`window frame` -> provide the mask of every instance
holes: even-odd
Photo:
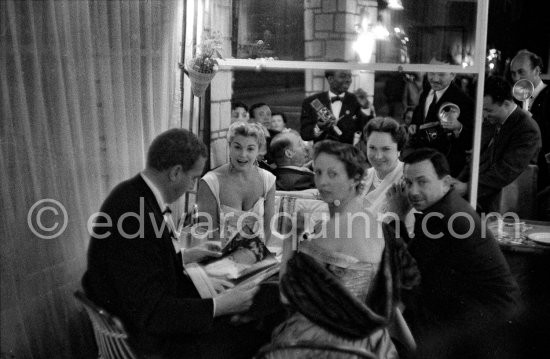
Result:
[[[253,70],[258,71],[281,70],[294,71],[334,69],[371,72],[448,72],[477,75],[477,82],[474,118],[474,135],[471,160],[470,195],[469,202],[476,209],[479,178],[479,170],[481,139],[483,92],[485,77],[485,68],[488,15],[489,0],[477,0],[475,40],[475,57],[474,65],[465,67],[458,65],[403,64],[393,63],[359,63],[337,62],[294,61],[259,59],[237,59],[227,58],[218,60],[220,70]]]

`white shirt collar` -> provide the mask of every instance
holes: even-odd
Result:
[[[161,193],[159,189],[155,185],[149,177],[143,172],[139,173],[143,179],[146,183],[153,193],[156,199],[162,213],[165,209],[166,209],[167,205],[164,201]]]
[[[438,102],[450,86],[447,86],[445,89],[437,91],[435,91]],[[433,94],[434,90],[431,90],[430,96],[433,97]]]
[[[143,179],[149,187],[153,193],[162,212],[164,212],[168,206],[163,199],[160,191],[151,180],[144,172],[139,173]],[[171,214],[167,213],[163,213],[164,220],[168,227],[176,237],[172,237],[172,243],[176,252],[179,253],[182,249],[177,239],[179,237],[179,233],[176,228],[172,218]]]

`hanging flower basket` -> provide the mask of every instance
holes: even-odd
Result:
[[[221,57],[220,51],[222,46],[222,38],[221,33],[217,32],[210,33],[205,33],[201,42],[196,47],[196,52],[194,57],[187,62],[185,68],[191,82],[192,92],[194,96],[201,97],[209,85],[218,70],[217,57]]]
[[[191,89],[194,96],[200,97],[204,95],[205,91],[214,77],[217,71],[217,67],[212,70],[212,72],[208,72],[206,73],[195,70],[192,64],[194,60],[192,60],[187,64],[186,68],[189,78],[191,82]]]

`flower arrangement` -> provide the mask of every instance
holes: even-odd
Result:
[[[216,58],[217,57],[221,58],[220,52],[222,47],[222,37],[220,32],[215,31],[210,35],[204,36],[202,42],[196,46],[196,53],[190,62],[191,68],[196,71],[202,73],[212,73],[217,71],[218,65]]]
[[[201,43],[197,45],[195,56],[187,63],[186,70],[191,82],[191,88],[194,95],[198,97],[202,96],[218,70],[218,65],[216,57],[222,58],[220,53],[222,45],[222,40],[221,33],[217,32],[213,32],[212,34],[204,37]]]

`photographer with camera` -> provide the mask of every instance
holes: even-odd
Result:
[[[427,76],[431,89],[422,93],[418,105],[415,109],[409,129],[410,139],[407,147],[414,148],[428,147],[436,149],[445,155],[451,167],[451,175],[454,177],[458,175],[466,164],[467,152],[471,149],[473,141],[474,113],[474,102],[458,87],[453,82],[455,73],[433,72],[428,72]],[[452,63],[451,59],[433,57],[429,64],[439,65]],[[446,112],[447,106],[441,106],[446,103],[450,103],[459,107]]]
[[[360,88],[354,93],[348,92],[352,79],[350,70],[325,70],[325,77],[329,84],[329,91],[317,93],[304,100],[302,106],[300,134],[303,140],[316,142],[326,139],[352,144],[359,141],[364,126],[374,115],[374,109],[367,98],[367,93]]]

